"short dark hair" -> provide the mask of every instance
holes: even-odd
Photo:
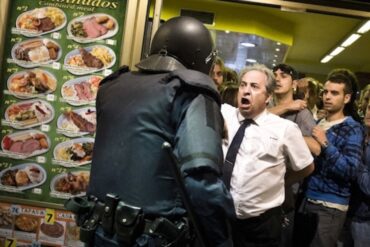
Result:
[[[355,103],[356,97],[357,97],[358,87],[358,81],[357,77],[351,70],[344,68],[338,68],[331,71],[330,71],[326,80],[335,83],[342,83],[345,85],[344,89],[344,93],[346,94],[350,94],[351,96],[350,102],[347,103],[344,109],[344,114],[352,116],[355,120],[359,121],[360,119],[357,113],[357,107]]]
[[[273,67],[273,72],[275,72],[280,69],[282,71],[287,74],[291,75],[292,79],[295,80],[299,78],[299,74],[292,66],[285,64],[279,64]]]
[[[329,74],[326,81],[330,81],[336,83],[341,83],[345,84],[345,89],[344,89],[346,94],[352,94],[357,92],[357,88],[358,81],[356,75],[351,71],[347,69],[333,69]]]

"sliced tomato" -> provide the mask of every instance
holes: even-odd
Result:
[[[13,142],[12,139],[7,136],[5,136],[3,140],[3,145],[4,149],[9,150]]]

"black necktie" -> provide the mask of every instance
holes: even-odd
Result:
[[[234,137],[228,150],[226,156],[222,171],[223,171],[222,178],[228,190],[230,190],[230,182],[234,166],[238,152],[239,149],[244,137],[245,130],[250,124],[254,123],[254,121],[250,119],[245,119],[240,126]]]

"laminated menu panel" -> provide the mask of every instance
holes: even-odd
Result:
[[[0,112],[1,120],[0,139],[1,143],[0,158],[0,201],[55,208],[61,207],[66,199],[85,194],[88,182],[93,148],[96,123],[95,101],[100,81],[119,67],[124,39],[125,20],[127,0],[11,0],[9,4],[4,37],[2,42],[3,54],[0,72]]]

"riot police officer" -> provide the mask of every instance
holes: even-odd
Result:
[[[234,209],[231,197],[219,177],[223,158],[221,146],[221,138],[223,123],[219,109],[220,100],[216,87],[208,75],[215,54],[212,40],[209,32],[202,23],[191,17],[177,17],[167,21],[159,28],[154,37],[149,57],[137,64],[139,72],[131,72],[125,67],[104,79],[100,86],[96,102],[97,116],[97,127],[89,187],[87,194],[96,203],[94,211],[84,218],[85,222],[100,221],[97,225],[81,226],[84,232],[93,229],[94,246],[186,246],[189,236],[188,221],[180,192],[169,166],[171,159],[161,147],[163,142],[169,142],[173,147],[173,151],[179,161],[182,177],[207,246],[232,246],[226,220],[234,215]]]

